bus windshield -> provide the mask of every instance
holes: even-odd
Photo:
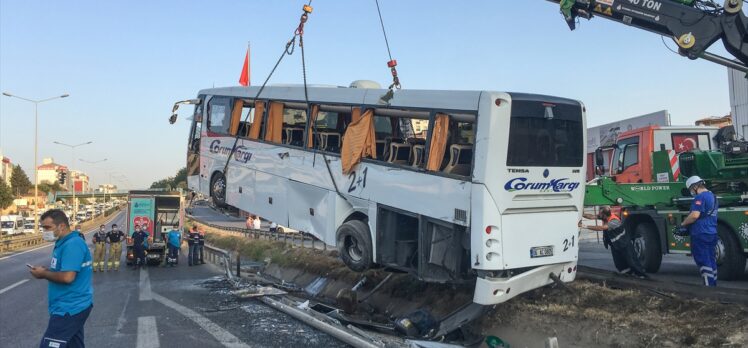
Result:
[[[536,101],[515,100],[512,105],[507,162],[508,166],[582,167],[584,154],[583,139],[582,111],[580,104],[552,104]]]

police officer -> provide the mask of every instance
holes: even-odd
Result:
[[[681,222],[681,233],[685,230],[690,233],[691,243],[691,251],[695,262],[698,267],[702,277],[706,286],[715,287],[717,282],[717,270],[715,250],[718,241],[717,228],[717,220],[718,202],[715,195],[705,187],[705,182],[698,176],[693,176],[687,179],[686,184],[691,194],[694,198],[692,202],[689,215]]]
[[[116,270],[117,272],[120,264],[121,252],[122,249],[121,244],[125,236],[124,232],[118,229],[116,224],[112,224],[111,229],[107,234],[107,239],[110,245],[109,254],[108,268]]]
[[[197,252],[198,254],[199,242],[199,233],[196,225],[193,225],[188,235],[188,266],[197,265],[198,257]]]
[[[636,257],[632,242],[625,230],[621,220],[617,215],[613,214],[609,206],[602,206],[598,215],[588,214],[583,214],[586,219],[603,220],[603,226],[583,226],[580,221],[580,227],[595,231],[603,231],[603,242],[606,249],[610,246],[614,263],[619,272],[634,275],[640,278],[648,278],[638,258]]]
[[[166,235],[167,239],[168,255],[167,260],[167,264],[173,267],[176,265],[178,257],[178,251],[181,245],[181,233],[178,229],[178,224],[174,224],[172,230]]]
[[[105,230],[105,225],[100,225],[100,229],[94,233],[93,240],[94,249],[93,272],[97,272],[97,269],[104,272],[105,268],[106,250],[107,234]]]
[[[133,240],[133,250],[135,258],[132,270],[135,270],[141,267],[144,267],[146,262],[145,255],[145,244],[148,237],[148,233],[142,230],[140,225],[136,225],[135,230],[131,237]]]

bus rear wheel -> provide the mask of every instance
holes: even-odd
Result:
[[[715,248],[715,253],[718,269],[717,275],[719,280],[735,280],[740,278],[744,274],[746,263],[746,257],[743,253],[740,245],[735,235],[726,226],[719,224],[717,230],[719,239]]]
[[[223,208],[227,206],[226,201],[226,181],[225,176],[221,173],[216,173],[213,177],[210,188],[210,193],[214,203],[217,207]]]
[[[337,231],[337,247],[341,258],[348,268],[357,272],[362,272],[372,267],[373,263],[373,250],[370,232],[367,224],[359,220],[351,220],[341,225]]]
[[[655,273],[660,269],[662,258],[662,253],[656,228],[652,223],[647,222],[637,224],[634,232],[633,241],[635,253],[647,273]]]

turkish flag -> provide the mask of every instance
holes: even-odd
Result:
[[[689,134],[685,135],[672,135],[673,141],[673,149],[676,153],[680,153],[690,151],[694,149],[699,149],[698,142],[698,135],[694,134]]]
[[[243,66],[239,80],[240,85],[245,86],[249,86],[250,80],[249,59],[249,48],[248,48],[246,53],[244,62]]]

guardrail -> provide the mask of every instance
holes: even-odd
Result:
[[[302,248],[306,248],[307,240],[311,244],[310,248],[315,249],[327,250],[327,244],[312,236],[302,232],[275,232],[226,226],[205,222],[189,214],[188,217],[199,224],[223,231],[224,232],[238,236],[257,239],[263,239],[280,241],[295,246],[299,246]]]
[[[15,249],[28,247],[36,245],[43,243],[41,235],[25,235],[23,236],[15,236],[5,237],[0,240],[0,252],[15,250]]]

